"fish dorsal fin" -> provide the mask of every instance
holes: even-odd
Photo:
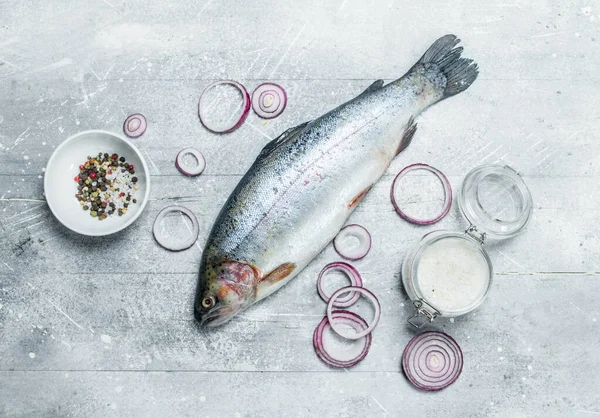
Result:
[[[364,91],[360,94],[361,96],[378,90],[382,88],[384,83],[385,82],[381,79],[374,81],[365,91]]]
[[[309,122],[305,122],[295,127],[289,129],[285,131],[279,136],[266,144],[259,155],[259,157],[263,157],[268,155],[271,153],[281,145],[298,133],[304,129]]]

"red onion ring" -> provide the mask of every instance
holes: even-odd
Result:
[[[331,296],[326,294],[322,284],[323,279],[330,273],[336,271],[342,272],[344,274],[349,278],[352,286],[361,287],[363,285],[361,277],[358,271],[352,266],[344,262],[333,262],[324,267],[319,274],[317,281],[317,289],[319,295],[326,303],[330,301]],[[359,300],[361,294],[354,292],[348,292],[347,296],[340,298],[338,298],[333,302],[333,306],[338,307],[347,307],[351,306]]]
[[[124,132],[128,137],[132,138],[136,138],[142,135],[145,131],[147,127],[147,120],[142,114],[136,113],[128,116],[125,121],[123,127]]]
[[[351,224],[341,229],[340,231],[333,241],[334,248],[338,254],[344,258],[355,261],[364,258],[370,250],[371,246],[371,236],[365,228],[357,224]],[[359,241],[359,245],[354,248],[344,248],[344,239],[349,236],[355,236]]]
[[[279,85],[272,83],[263,83],[255,89],[252,95],[252,107],[255,113],[260,117],[266,119],[271,119],[276,117],[283,113],[287,104],[287,95],[284,89]]]
[[[253,109],[255,105],[258,105],[259,109],[265,112],[270,114],[275,112],[279,107],[281,103],[281,97],[272,90],[262,91],[257,100],[253,95]]]
[[[177,205],[165,207],[157,216],[153,226],[153,234],[156,242],[164,248],[171,251],[181,251],[190,248],[197,240],[199,233],[199,225],[196,217],[191,210],[185,207]],[[191,220],[193,229],[191,237],[184,241],[176,245],[170,245],[160,231],[160,223],[165,216],[172,212],[179,212],[187,216]]]
[[[362,287],[353,286],[349,286],[338,289],[331,297],[327,305],[327,317],[330,323],[332,330],[342,337],[352,340],[358,339],[366,335],[370,334],[377,325],[381,314],[381,307],[379,301],[372,292]],[[375,310],[374,318],[369,326],[364,330],[351,335],[345,334],[338,327],[336,330],[336,323],[333,321],[332,312],[334,304],[338,296],[342,294],[351,291],[358,292],[370,299],[374,306]]]
[[[342,368],[351,367],[357,364],[365,358],[369,351],[372,340],[372,335],[368,334],[361,338],[363,346],[359,354],[355,357],[348,360],[344,360],[334,357],[334,354],[326,349],[324,337],[326,330],[331,327],[328,317],[324,317],[315,330],[313,336],[313,344],[317,355],[327,364],[333,367]],[[340,310],[332,311],[333,321],[338,324],[350,325],[357,332],[364,331],[368,326],[367,322],[360,316],[352,312]]]
[[[413,164],[406,167],[397,174],[393,181],[391,189],[391,201],[397,213],[404,219],[414,224],[421,225],[428,225],[436,223],[445,217],[448,213],[451,207],[452,201],[452,188],[446,176],[442,172],[435,168],[426,164],[422,164]],[[414,170],[418,170],[423,169],[429,171],[438,177],[444,188],[445,199],[443,208],[440,214],[434,218],[425,220],[413,218],[402,211],[396,202],[395,189],[396,182],[409,172]]]
[[[192,177],[200,175],[204,170],[206,166],[206,162],[203,156],[199,150],[189,147],[191,148],[186,148],[179,152],[177,155],[175,163],[177,168],[183,174]],[[184,168],[186,164],[183,164],[183,155],[191,154],[196,158],[198,162],[197,166],[190,169]]]
[[[456,381],[462,372],[463,362],[463,354],[457,342],[450,336],[442,332],[428,331],[419,334],[412,338],[404,350],[402,358],[402,365],[405,375],[414,386],[424,391],[437,391],[447,387]]]
[[[234,131],[242,125],[248,115],[251,104],[250,100],[250,96],[244,86],[236,81],[228,80],[223,80],[211,84],[205,88],[200,97],[198,105],[198,112],[201,123],[209,130],[215,133],[228,133]],[[240,114],[235,123],[219,126],[212,125],[207,119],[205,114],[207,105],[206,102],[206,93],[210,90],[221,85],[230,85],[236,87],[241,93],[243,100],[240,110]]]

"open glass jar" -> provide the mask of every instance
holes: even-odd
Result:
[[[402,280],[405,290],[415,306],[416,313],[407,321],[416,327],[420,327],[438,317],[456,317],[472,311],[480,305],[490,291],[493,279],[493,267],[490,258],[483,245],[489,239],[505,239],[516,235],[523,231],[531,217],[533,204],[531,194],[525,183],[516,171],[507,166],[495,165],[485,165],[473,169],[464,179],[458,199],[461,212],[470,224],[465,232],[444,230],[435,231],[425,235],[406,256],[402,268]]]

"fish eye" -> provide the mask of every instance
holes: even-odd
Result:
[[[209,296],[210,297],[204,297],[201,302],[202,307],[208,309],[212,308],[215,304],[215,300],[214,298]]]

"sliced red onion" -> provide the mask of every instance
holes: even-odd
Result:
[[[365,228],[357,224],[352,224],[342,228],[342,229],[335,238],[333,242],[334,248],[339,255],[347,259],[355,261],[364,258],[370,250],[371,246],[371,236]],[[351,246],[348,239],[349,237],[353,237],[357,238],[359,242],[357,246]]]
[[[352,340],[358,339],[371,333],[376,326],[380,318],[381,312],[381,307],[379,301],[372,292],[362,287],[353,286],[349,286],[338,289],[331,297],[327,305],[327,318],[328,318],[333,331],[342,337]],[[357,292],[370,299],[375,309],[374,317],[371,323],[367,328],[360,332],[353,334],[344,333],[336,324],[332,319],[332,313],[334,304],[337,298],[347,292],[352,293]]]
[[[328,317],[326,315],[315,330],[313,336],[313,342],[316,353],[325,363],[333,367],[343,368],[350,367],[355,365],[365,358],[369,351],[372,340],[372,335],[368,334],[357,340],[350,342],[345,341],[344,348],[356,348],[350,356],[343,357],[350,350],[344,350],[336,349],[328,344],[328,339],[327,335],[332,335],[327,332],[331,327]],[[351,312],[340,310],[332,311],[333,322],[339,325],[346,325],[352,327],[356,333],[363,331],[368,327],[367,322],[360,316]]]
[[[229,80],[225,80],[210,84],[201,94],[198,106],[198,112],[201,123],[209,130],[216,133],[228,133],[233,131],[243,124],[249,112],[251,104],[250,97],[247,91],[243,85],[235,81]],[[222,108],[220,104],[222,97],[218,96],[214,102],[209,102],[209,91],[226,85],[235,87],[241,94],[241,100],[233,115],[219,115],[226,118],[224,120],[216,121],[212,120],[213,114],[218,113]]]
[[[155,239],[159,245],[168,250],[175,251],[181,251],[190,248],[197,240],[199,233],[199,225],[196,217],[191,210],[185,207],[177,205],[165,207],[157,216],[153,226],[153,234]],[[191,235],[188,239],[176,244],[170,244],[166,238],[161,234],[160,223],[170,212],[179,212],[188,217],[192,223],[192,228]]]
[[[142,135],[145,131],[147,127],[147,119],[141,114],[137,113],[128,116],[125,121],[123,127],[124,132],[128,137],[132,138],[136,138]]]
[[[255,89],[252,95],[252,106],[255,113],[260,117],[266,119],[271,119],[277,117],[284,111],[287,104],[287,95],[284,89],[279,85],[272,83],[263,83]]]
[[[445,388],[454,383],[462,372],[463,362],[463,355],[461,349],[453,338],[443,332],[430,331],[419,334],[412,338],[404,350],[402,358],[402,366],[405,374],[411,383],[418,388],[427,391],[437,391]]]
[[[452,201],[452,188],[446,176],[442,172],[435,168],[426,164],[414,164],[406,167],[398,173],[392,184],[391,191],[391,201],[397,213],[404,219],[412,223],[419,225],[429,225],[437,222],[444,218],[448,213],[451,207]],[[418,170],[421,169],[429,171],[438,177],[442,184],[444,189],[445,198],[444,205],[440,214],[432,219],[418,219],[410,216],[401,210],[396,201],[395,190],[396,182],[409,172],[414,170]]]
[[[336,271],[341,272],[349,278],[352,286],[361,287],[363,285],[361,277],[358,271],[352,266],[344,262],[333,262],[324,267],[319,274],[317,281],[317,289],[320,296],[326,303],[330,301],[330,296],[326,294],[322,283],[324,278],[329,274]],[[351,306],[358,301],[361,295],[355,292],[347,292],[346,296],[337,298],[333,303],[333,307],[347,307]]]
[[[182,174],[186,175],[191,177],[200,175],[204,171],[206,164],[206,162],[203,156],[199,150],[189,147],[191,148],[186,148],[179,152],[176,158],[176,166]],[[183,161],[183,157],[189,154],[193,155],[197,161],[197,166],[189,168]]]

